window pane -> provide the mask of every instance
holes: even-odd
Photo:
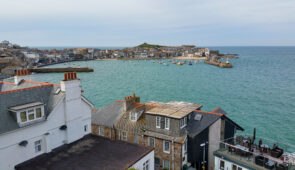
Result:
[[[36,111],[36,118],[40,118],[41,116],[41,108],[37,108]]]
[[[149,143],[148,141],[149,146],[154,147],[154,138],[150,137],[147,139],[149,139]]]
[[[164,160],[164,168],[165,168],[169,169],[170,167],[170,162],[168,160]]]
[[[41,140],[36,141],[34,142],[35,146],[35,152],[37,152],[41,151]]]
[[[224,161],[221,160],[220,163],[220,169],[224,170],[222,169],[224,169]]]
[[[237,170],[237,166],[236,165],[232,165],[232,170]]]
[[[29,120],[33,120],[35,117],[35,115],[33,114],[29,114],[28,118],[29,116]]]
[[[26,122],[27,120],[27,116],[25,111],[20,113],[21,122]]]

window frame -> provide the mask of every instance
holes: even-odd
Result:
[[[121,140],[123,141],[127,141],[127,132],[126,131],[122,131],[121,134]],[[124,138],[125,136],[125,140]],[[123,135],[124,134],[126,135]]]
[[[155,147],[155,138],[153,137],[148,137],[148,146],[154,147]],[[153,146],[151,144],[150,139],[153,139]]]
[[[166,140],[163,140],[163,152],[169,154],[170,154],[170,141]],[[166,150],[166,143],[168,143],[168,150]]]
[[[28,108],[18,111],[17,112],[17,116],[19,117],[18,120],[19,120],[18,123],[23,124],[29,123],[44,118],[44,106],[37,106],[35,107]],[[21,114],[24,113],[25,113],[26,117],[26,119],[27,120],[23,121],[22,120]],[[37,117],[37,109],[40,109],[40,115],[41,113],[40,117]],[[30,117],[31,115],[31,119]]]
[[[137,119],[137,113],[135,112],[130,112],[130,120],[132,121],[136,121]]]
[[[180,121],[180,127],[181,129],[187,126],[187,117],[183,117]]]
[[[168,163],[168,170],[170,170],[170,161],[168,160],[163,159],[163,169],[167,168],[166,166],[165,168],[165,162],[167,162]]]
[[[224,170],[225,168],[225,161],[224,160],[220,160],[219,164],[219,168],[220,170]],[[222,163],[223,161],[223,167],[221,167]]]
[[[34,144],[35,153],[41,152],[42,148],[42,139],[35,141]]]
[[[146,160],[143,164],[143,170],[149,170],[149,160],[150,159]]]
[[[164,128],[167,130],[171,129],[170,128],[170,118],[166,117],[165,116],[165,121]]]
[[[99,126],[98,129],[98,135],[103,136],[104,136],[104,126]]]
[[[161,117],[160,116],[156,116],[156,128],[161,128]]]

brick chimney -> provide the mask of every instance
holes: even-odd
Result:
[[[133,108],[134,107],[134,103],[140,103],[140,97],[136,96],[134,92],[133,95],[134,96],[128,96],[124,98],[123,107],[123,111],[126,111]]]
[[[68,72],[64,73],[64,80],[61,81],[61,91],[66,92],[68,94],[72,93],[71,94],[71,97],[69,96],[70,98],[76,96],[79,97],[81,96],[81,84],[80,79],[77,78],[77,76],[76,72]]]
[[[17,86],[18,85],[22,82],[21,81],[26,79],[27,80],[31,79],[31,75],[30,77],[31,74],[29,69],[18,69],[20,70],[16,70],[16,75],[14,77],[14,82]]]

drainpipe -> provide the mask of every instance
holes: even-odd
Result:
[[[174,170],[174,139],[172,139],[172,170]]]

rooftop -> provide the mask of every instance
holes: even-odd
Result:
[[[220,157],[236,162],[245,166],[249,169],[262,169],[260,170],[272,169],[295,170],[295,148],[292,146],[274,141],[267,139],[261,139],[257,140],[255,136],[254,137],[246,135],[237,135],[236,137],[224,140],[220,142],[221,146],[219,150],[214,153],[215,156]]]
[[[124,169],[128,168],[153,150],[154,149],[150,147],[146,147],[121,141],[112,141],[106,138],[101,137],[97,136],[89,135],[80,140],[68,145],[64,145],[54,150],[50,153],[46,153],[39,156],[16,166],[16,170],[26,170],[49,169],[72,169],[70,170],[84,169],[93,170],[91,169],[100,170],[117,170]]]
[[[159,107],[155,107],[145,112],[149,114],[168,116],[167,117],[175,118],[179,119],[182,118],[195,110],[196,110],[202,107],[203,106],[199,104],[195,104],[184,102],[171,101],[167,103],[157,102],[149,102],[149,104],[153,104],[158,106]]]

